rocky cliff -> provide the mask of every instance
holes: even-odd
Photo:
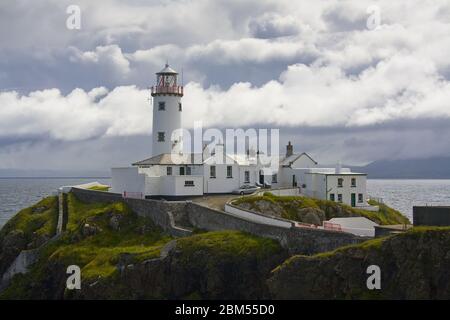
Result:
[[[97,203],[89,204],[79,201],[73,194],[69,194],[68,205],[70,213],[66,231],[60,238],[40,248],[40,257],[27,274],[17,274],[10,284],[0,295],[4,299],[145,299],[181,299],[186,298],[215,299],[254,299],[269,298],[269,293],[266,280],[271,270],[287,258],[287,253],[276,241],[234,231],[202,232],[183,238],[175,239],[165,234],[148,219],[139,217],[122,202],[106,204]],[[82,290],[66,290],[66,270],[69,265],[77,265],[81,268],[82,282]],[[7,244],[15,225],[13,220],[8,226],[7,236],[1,242]],[[11,262],[10,258],[2,259],[2,264],[7,265]]]
[[[0,293],[0,298],[7,299],[230,299],[335,299],[347,299],[384,298],[389,299],[450,298],[450,228],[423,228],[413,229],[407,233],[369,241],[329,252],[308,256],[289,256],[277,241],[235,231],[204,232],[199,230],[193,235],[181,238],[174,238],[166,234],[149,219],[137,216],[125,203],[83,203],[72,194],[68,195],[69,216],[66,231],[57,239],[45,243],[55,232],[56,199],[48,198],[18,214],[0,231],[0,267],[5,271],[21,250],[39,248],[39,257],[26,274],[16,274],[7,288]],[[66,290],[67,270],[68,265],[78,265],[81,269],[81,290]],[[367,290],[367,266],[375,264],[381,268],[381,290]]]
[[[268,281],[272,297],[278,299],[450,299],[450,228],[417,228],[402,234],[368,241],[362,244],[339,249],[333,252],[325,253],[312,256],[293,256],[273,271],[272,277]],[[366,283],[369,275],[366,268],[371,265],[376,265],[380,267],[381,275],[381,290],[368,290]]]

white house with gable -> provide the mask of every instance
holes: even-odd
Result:
[[[228,155],[222,143],[217,144],[212,153],[206,148],[200,153],[183,154],[182,116],[185,109],[182,104],[183,86],[178,84],[178,73],[167,64],[165,68],[156,74],[156,85],[151,88],[151,94],[153,98],[153,139],[152,144],[153,156],[134,163],[128,167],[112,168],[112,185],[111,192],[120,193],[127,197],[154,197],[175,198],[197,196],[208,194],[230,193],[244,185],[253,185],[270,186],[274,188],[298,188],[302,194],[313,197],[346,203],[355,207],[366,207],[366,174],[354,173],[346,168],[320,168],[315,160],[306,153],[295,154],[291,142],[287,145],[285,154],[279,160],[279,168],[270,176],[264,175],[264,166],[260,164],[258,151],[255,155]]]

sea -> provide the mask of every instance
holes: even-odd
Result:
[[[370,197],[381,198],[384,203],[398,210],[404,214],[412,221],[412,207],[415,205],[450,205],[450,180],[438,180],[382,179],[369,179],[367,182],[367,192]],[[111,180],[103,178],[0,178],[0,228],[14,215],[22,209],[28,207],[37,202],[44,197],[51,195],[56,191],[58,187],[82,184],[97,181],[103,184],[111,185]]]

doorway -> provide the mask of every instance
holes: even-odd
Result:
[[[353,193],[351,195],[351,206],[354,207],[356,206],[356,195],[357,194]]]

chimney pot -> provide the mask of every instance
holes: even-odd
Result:
[[[291,141],[289,141],[287,146],[286,147],[286,157],[292,156],[293,154],[293,144],[292,146]]]

